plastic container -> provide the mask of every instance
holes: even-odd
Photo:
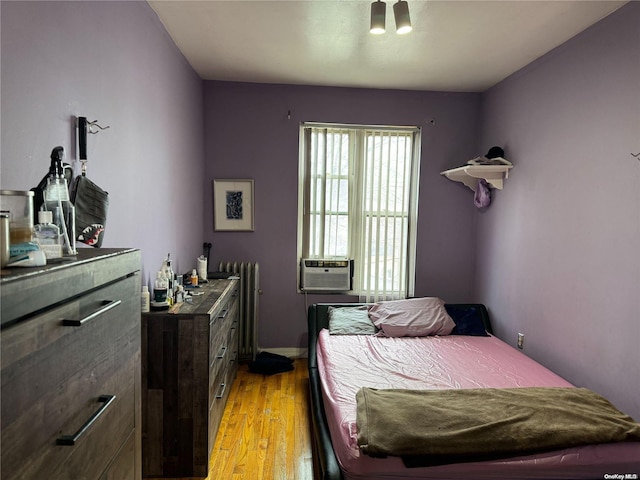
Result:
[[[46,257],[44,252],[40,250],[35,250],[22,255],[11,257],[7,266],[10,267],[31,267],[42,266],[46,265]]]
[[[39,223],[34,228],[34,235],[40,248],[44,252],[47,259],[61,258],[63,256],[62,243],[59,227],[52,223],[53,217],[51,211],[38,211],[38,219]]]
[[[171,264],[170,253],[169,253],[166,260],[163,263],[163,269],[167,277],[168,282],[167,289],[167,296],[170,301],[173,301],[175,297],[176,288],[175,275]]]
[[[150,311],[150,293],[147,285],[143,285],[145,286],[142,286],[141,297],[141,313],[145,313]]]
[[[162,271],[158,271],[157,276],[155,281],[154,292],[154,298],[155,302],[167,302],[167,295],[168,283],[167,279],[165,275]]]
[[[193,269],[191,275],[191,285],[193,286],[197,286],[198,284],[198,276],[195,269]]]
[[[196,259],[197,271],[199,279],[202,283],[207,281],[207,272],[208,268],[207,263],[207,259],[203,254]]]
[[[177,287],[176,294],[176,298],[175,303],[183,303],[184,301],[185,296],[184,289],[183,285],[178,285]]]
[[[9,211],[9,230],[10,244],[18,244],[32,241],[34,221],[33,204],[34,192],[30,191],[4,190],[0,190],[0,211]]]
[[[53,217],[53,223],[59,227],[63,242],[63,255],[74,255],[77,253],[76,249],[75,226],[75,208],[69,198],[68,189],[65,178],[60,176],[51,176],[48,180],[47,186],[44,192],[44,209],[51,212]]]

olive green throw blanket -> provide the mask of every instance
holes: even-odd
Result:
[[[426,456],[434,459],[421,464],[437,464],[502,458],[583,445],[633,440],[640,441],[640,424],[618,410],[602,396],[583,388],[538,387],[504,389],[408,390],[395,389],[385,390],[362,388],[356,393],[357,409],[358,444],[363,452],[372,456]]]

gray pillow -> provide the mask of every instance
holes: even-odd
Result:
[[[368,317],[368,306],[360,306],[356,307],[328,307],[329,325],[329,330],[330,334],[339,335],[371,335],[376,334],[378,330]]]

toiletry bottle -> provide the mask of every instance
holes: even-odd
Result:
[[[170,280],[168,271],[164,271],[166,272],[163,272],[162,276],[167,286],[167,295],[166,300],[170,307],[174,304],[174,299]]]
[[[155,302],[161,303],[166,302],[167,298],[167,286],[166,277],[164,276],[162,271],[158,271],[155,282],[154,294],[154,298]]]
[[[193,286],[197,286],[198,284],[198,277],[195,269],[193,269],[191,275],[191,285]]]
[[[175,303],[183,303],[184,301],[184,289],[183,285],[178,285],[177,287],[176,294],[176,298]]]
[[[38,244],[41,250],[44,252],[47,259],[59,258],[63,256],[62,243],[59,227],[52,223],[53,217],[51,211],[38,211],[38,219],[39,223],[34,227],[34,233]]]
[[[142,286],[141,297],[141,313],[145,313],[150,311],[150,295],[147,284]]]
[[[166,266],[167,270],[166,271],[168,279],[168,296],[170,296],[172,300],[175,300],[176,288],[176,284],[174,271],[173,271],[170,257],[170,253],[168,253],[166,261]]]
[[[52,222],[59,227],[62,238],[63,255],[76,255],[75,232],[75,208],[69,198],[68,186],[63,174],[62,160],[64,153],[63,147],[55,147],[51,154],[51,163],[46,187],[43,193],[44,199],[44,210],[52,212]]]

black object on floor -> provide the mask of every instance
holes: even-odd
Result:
[[[287,357],[267,352],[261,352],[257,354],[255,361],[249,363],[248,367],[250,372],[268,375],[294,370],[293,360]]]

